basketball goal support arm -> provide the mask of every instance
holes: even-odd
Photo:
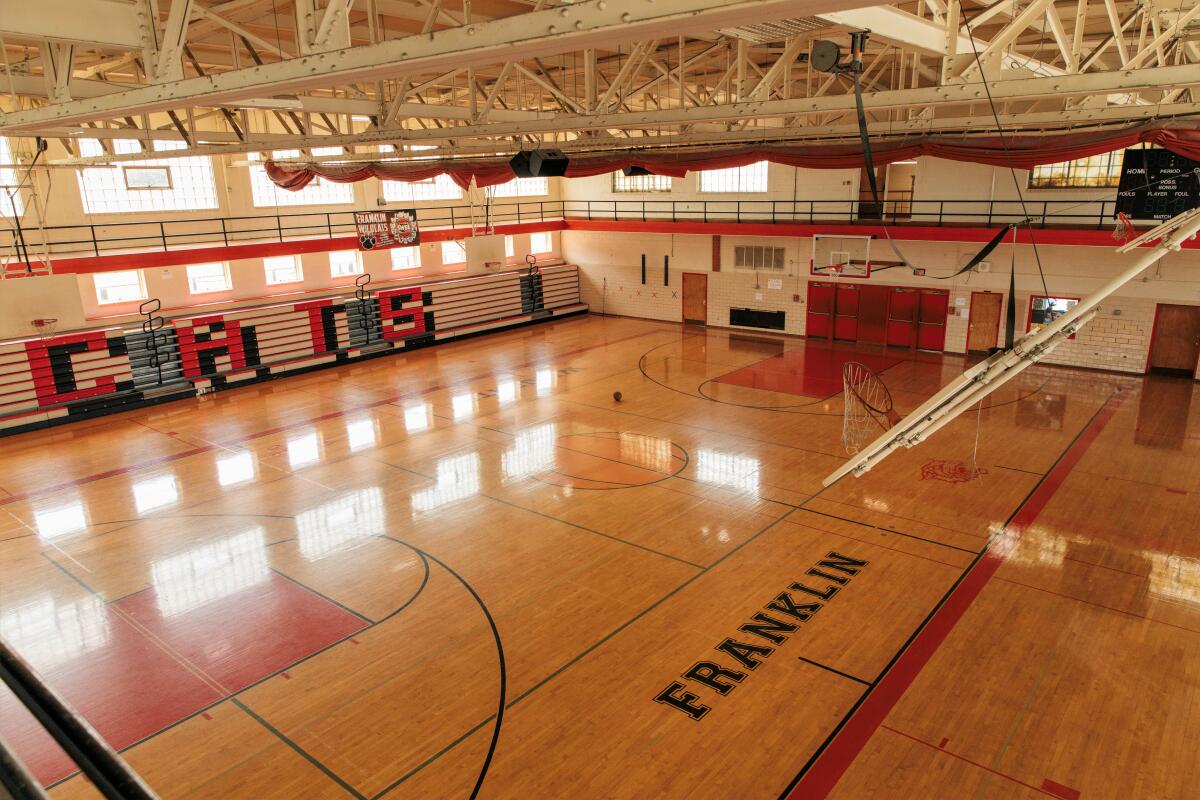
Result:
[[[1159,240],[1137,258],[1131,265],[1081,301],[1063,316],[1023,337],[1009,350],[998,353],[969,369],[867,446],[822,482],[826,487],[848,474],[862,475],[899,447],[910,447],[921,442],[1045,355],[1092,319],[1097,312],[1099,304],[1170,252],[1180,250],[1182,242],[1200,233],[1200,207],[1179,215],[1125,244],[1116,252],[1129,253],[1149,242]]]

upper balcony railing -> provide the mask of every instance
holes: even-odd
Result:
[[[641,199],[523,201],[492,204],[489,209],[471,205],[418,207],[416,211],[422,229],[457,229],[571,219],[731,223],[906,225],[931,226],[992,226],[1030,219],[1033,227],[1064,227],[1102,229],[1112,224],[1116,200],[1041,200],[1021,202],[1012,200],[918,200],[900,197],[879,203],[854,200],[697,200]],[[348,237],[355,234],[353,210],[296,212],[267,215],[214,217],[132,222],[111,222],[24,229],[26,247],[35,261],[47,248],[51,255],[97,255],[127,251],[161,251],[199,247],[306,239]],[[0,261],[18,261],[15,231],[9,226],[0,229]]]

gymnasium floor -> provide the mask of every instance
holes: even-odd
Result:
[[[879,368],[904,412],[963,369],[963,358],[855,348],[592,315],[0,440],[0,620],[3,632],[165,798],[545,798],[776,798],[795,788],[803,798],[1187,798],[1200,780],[1200,543],[1200,407],[1191,381],[1035,367],[923,446],[894,455],[869,475],[820,491],[820,480],[842,462],[840,362],[851,356]],[[94,796],[8,694],[0,697],[0,733],[60,798]]]

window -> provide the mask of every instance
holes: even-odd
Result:
[[[736,168],[700,171],[700,191],[710,193],[733,193],[766,192],[768,188],[768,164],[764,160],[744,167]]]
[[[126,189],[131,190],[172,189],[171,175],[168,167],[135,167],[129,166],[122,168]]]
[[[343,277],[360,274],[363,270],[360,253],[355,250],[329,252],[330,277]]]
[[[15,168],[1,166],[15,163],[15,161],[11,147],[6,139],[0,137],[0,217],[12,217],[14,212],[13,203],[15,203],[17,215],[22,213],[22,201],[20,195],[14,191],[20,182]],[[11,201],[8,197],[12,194]]]
[[[303,274],[298,258],[294,256],[265,257],[264,262],[265,277],[267,285],[275,285],[298,282],[303,280]]]
[[[442,262],[444,265],[457,264],[464,264],[466,260],[465,242],[459,241],[448,240],[442,242]]]
[[[494,186],[493,197],[501,198],[543,196],[548,194],[548,177],[533,177],[531,178],[516,178],[508,182]]]
[[[553,246],[551,233],[547,232],[539,232],[530,235],[531,251],[532,254],[544,254],[553,252]]]
[[[142,274],[139,270],[126,271],[98,273],[93,278],[99,304],[111,304],[143,300],[148,299],[144,284]]]
[[[1119,186],[1123,157],[1123,152],[1117,151],[1069,161],[1035,166],[1029,176],[1029,188],[1102,188]]]
[[[514,258],[514,243],[512,235],[505,235],[505,254],[507,258]]]
[[[253,165],[249,168],[253,203],[254,207],[289,206],[331,204],[349,204],[354,202],[353,188],[351,184],[334,183],[318,177],[301,190],[295,192],[279,188],[268,178],[264,165]],[[300,150],[280,150],[271,152],[273,159],[297,158],[300,154]],[[326,149],[341,153],[341,148],[315,148],[313,154],[327,154]],[[261,155],[251,153],[250,160],[261,160]]]
[[[420,181],[405,182],[401,181],[382,181],[384,199],[390,202],[410,202],[428,200],[446,200],[461,199],[463,195],[462,190],[448,175],[443,174],[436,177]]]
[[[739,245],[734,248],[735,258],[734,269],[783,271],[785,267],[785,249],[773,247],[754,245]]]
[[[391,249],[392,270],[399,270],[414,269],[420,267],[420,251],[419,247],[414,246],[410,247],[403,247]]]
[[[79,168],[77,175],[85,212],[89,214],[122,213],[215,209],[219,207],[211,158],[201,156],[166,159],[151,159],[123,162],[111,167]],[[117,154],[140,153],[144,148],[141,141],[130,139],[116,139],[110,141],[110,152]],[[85,156],[102,156],[106,152],[97,139],[79,139],[79,152]],[[181,141],[156,140],[148,144],[157,152],[185,149],[187,145]]]
[[[612,173],[612,192],[620,193],[670,192],[672,188],[672,180],[671,176],[655,175],[640,175],[626,176],[622,171]]]
[[[1074,307],[1079,302],[1078,298],[1064,298],[1033,295],[1030,299],[1030,306],[1027,324],[1027,331],[1037,330],[1061,317]],[[1068,338],[1075,339],[1074,335]]]
[[[193,295],[231,290],[232,286],[227,264],[217,262],[191,265],[186,266],[189,291]]]

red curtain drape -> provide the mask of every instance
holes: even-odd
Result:
[[[1036,136],[970,137],[918,137],[872,143],[872,154],[877,165],[924,156],[958,161],[1028,169],[1041,164],[1060,162],[1122,149],[1144,142],[1161,147],[1200,162],[1200,127],[1166,126],[1159,125],[1116,130]],[[761,161],[813,169],[856,168],[864,165],[863,151],[859,144],[835,145],[789,145],[718,148],[677,153],[623,152],[591,156],[572,154],[565,177],[574,178],[609,173],[634,165],[655,174],[681,178],[692,171],[737,167]],[[480,188],[508,182],[515,177],[506,158],[468,161],[441,160],[415,164],[388,163],[288,165],[267,161],[266,172],[278,187],[298,192],[318,176],[339,183],[357,182],[372,177],[385,180],[418,181],[445,174],[466,190],[473,180]]]

